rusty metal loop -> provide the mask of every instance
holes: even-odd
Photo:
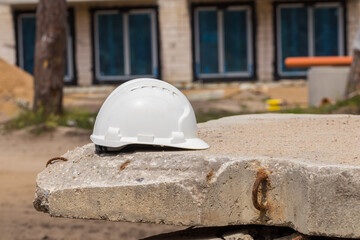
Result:
[[[67,161],[69,160],[63,157],[55,157],[50,159],[49,159],[46,164],[46,167],[48,167],[48,165],[53,163],[53,161],[59,160],[63,161]]]
[[[268,184],[268,180],[269,180],[267,173],[264,171],[262,170],[257,173],[257,177],[254,183],[252,190],[252,201],[255,208],[260,211],[265,211],[268,207],[266,203],[264,206],[264,204],[258,201],[258,197],[259,187],[262,183]]]

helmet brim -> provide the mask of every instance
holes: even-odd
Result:
[[[161,146],[178,148],[182,149],[197,150],[201,150],[206,149],[210,147],[207,143],[199,138],[195,138],[185,139],[185,141],[180,143],[168,143],[160,141],[149,142],[133,141],[110,141],[105,141],[96,137],[95,135],[91,135],[91,140],[97,145],[106,147],[111,148],[120,149],[128,145],[137,144],[144,145],[148,145]]]
[[[164,145],[164,146],[180,148],[185,149],[190,149],[197,150],[206,149],[210,147],[206,142],[198,138],[194,138],[190,139],[185,139],[187,140],[183,143],[173,144],[168,145]]]

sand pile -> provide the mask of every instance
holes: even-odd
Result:
[[[33,96],[33,77],[21,69],[15,66],[8,63],[0,58],[0,115],[5,115],[10,117],[15,115],[19,110],[18,104],[23,105],[29,104],[27,105],[32,106]]]

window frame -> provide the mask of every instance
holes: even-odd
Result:
[[[75,62],[75,46],[74,41],[75,41],[74,18],[73,9],[68,9],[67,12],[68,16],[67,17],[68,24],[66,41],[68,46],[66,49],[67,53],[67,67],[70,75],[64,76],[64,85],[77,85],[76,69]],[[21,21],[23,17],[36,17],[36,10],[29,10],[27,11],[14,11],[15,40],[16,44],[16,63],[20,68],[24,69],[24,59],[23,57],[24,51],[22,31],[22,23]]]
[[[193,77],[194,81],[211,82],[243,81],[256,80],[257,74],[256,69],[256,50],[253,42],[256,38],[256,19],[253,2],[230,2],[228,3],[217,3],[213,4],[209,3],[204,3],[192,4],[192,22],[191,20],[192,31]],[[247,71],[228,72],[224,72],[225,65],[225,49],[224,40],[223,11],[225,10],[246,10],[247,40]],[[200,53],[199,30],[199,22],[198,13],[202,10],[216,10],[218,21],[217,25],[218,37],[218,65],[219,73],[212,73],[206,74],[200,73]]]
[[[338,41],[339,55],[337,56],[343,56],[347,54],[347,50],[346,11],[346,4],[342,1],[322,1],[321,0],[314,2],[305,1],[287,2],[274,2],[274,19],[274,29],[275,55],[275,59],[274,76],[275,80],[285,79],[292,79],[307,78],[307,70],[289,73],[282,71],[282,62],[281,33],[281,16],[280,12],[282,8],[287,8],[306,7],[308,14],[308,49],[309,57],[313,57],[315,52],[314,35],[314,27],[313,12],[315,8],[328,7],[338,7],[339,11],[339,17],[338,21],[339,29]]]
[[[92,37],[93,67],[93,84],[118,84],[134,78],[161,78],[160,63],[159,31],[158,22],[158,11],[157,7],[151,6],[144,6],[142,7],[136,7],[128,8],[130,7],[110,8],[95,8],[91,9],[91,18],[92,24],[91,28],[92,32]],[[122,12],[123,22],[124,62],[124,75],[106,76],[100,76],[100,57],[98,33],[98,14],[110,14]],[[130,14],[142,14],[146,13],[150,14],[151,22],[151,38],[152,42],[151,46],[152,62],[152,75],[131,75],[130,56],[129,29],[128,20]]]

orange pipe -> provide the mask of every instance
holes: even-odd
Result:
[[[285,59],[285,63],[286,67],[291,68],[303,67],[322,66],[342,66],[351,65],[353,58],[348,56],[341,57],[337,56],[333,56],[329,57],[289,57]]]

